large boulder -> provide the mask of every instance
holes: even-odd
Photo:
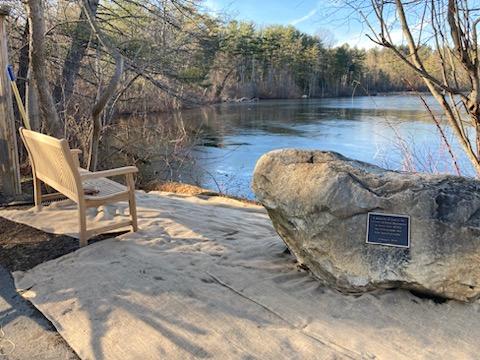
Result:
[[[472,301],[480,296],[480,182],[472,179],[443,175],[434,175],[389,171],[373,165],[349,159],[333,152],[307,151],[288,149],[267,153],[260,158],[254,172],[253,189],[258,199],[266,208],[275,228],[299,262],[307,266],[315,276],[328,285],[347,293],[357,293],[382,288],[400,287],[434,295],[464,301]],[[366,243],[367,217],[368,212],[410,215],[410,248],[400,248]]]

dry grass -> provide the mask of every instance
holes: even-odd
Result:
[[[181,194],[193,196],[216,196],[234,199],[242,202],[247,204],[251,204],[260,205],[257,201],[247,199],[233,196],[216,192],[193,185],[183,183],[175,182],[167,181],[169,182],[163,182],[155,180],[141,187],[142,190],[148,191],[162,191]]]

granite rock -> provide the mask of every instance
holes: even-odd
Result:
[[[337,153],[329,152],[286,149],[267,153],[258,160],[254,173],[253,189],[258,199],[267,210],[276,230],[299,262],[308,267],[315,276],[326,284],[346,293],[359,293],[372,290],[399,287],[461,301],[472,301],[480,297],[480,182],[474,179],[445,175],[435,175],[389,171],[370,164],[349,159]],[[410,216],[410,248],[400,248],[366,243],[367,218],[369,212],[406,215]]]

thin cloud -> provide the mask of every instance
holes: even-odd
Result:
[[[300,18],[290,21],[290,24],[294,26],[307,20],[316,15],[318,11],[318,7],[317,7],[313,9],[308,13],[304,16]]]
[[[217,2],[216,0],[205,0],[203,4],[204,8],[210,13],[216,13],[220,11],[220,6]]]

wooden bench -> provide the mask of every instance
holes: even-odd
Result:
[[[33,177],[35,206],[40,211],[42,207],[42,201],[52,200],[62,195],[75,202],[78,206],[80,247],[87,245],[88,239],[95,235],[130,225],[133,231],[138,231],[134,181],[133,174],[139,171],[135,166],[129,166],[108,170],[93,172],[80,168],[78,156],[81,151],[77,149],[70,149],[65,139],[58,139],[20,127],[20,134],[28,152],[32,168]],[[124,200],[129,202],[130,220],[110,225],[91,229],[87,229],[86,216],[86,209]],[[55,189],[58,193],[41,195],[41,181]],[[126,186],[106,178],[125,174],[126,180]]]

